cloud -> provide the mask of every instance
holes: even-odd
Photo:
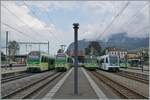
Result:
[[[29,2],[27,2],[28,4],[37,6],[38,7],[44,11],[53,11],[58,9],[62,9],[67,11],[69,10],[73,10],[77,8],[81,9],[81,11],[88,13],[88,14],[93,22],[94,23],[90,24],[91,27],[89,28],[88,24],[90,23],[87,19],[87,23],[83,23],[86,24],[81,31],[81,32],[85,32],[83,36],[80,37],[91,39],[89,38],[94,39],[99,35],[100,36],[116,15],[125,5],[128,1],[68,1],[43,1],[42,4],[40,0],[40,2],[33,3],[33,1]],[[137,17],[138,18],[132,19],[132,17],[133,15],[144,6],[147,2],[145,1],[130,1],[129,5],[122,14],[121,16],[116,19],[116,20],[106,32],[102,36],[104,38],[106,38],[115,33],[122,32],[128,32],[128,36],[133,37],[131,36],[135,36],[135,33],[132,31],[137,29],[135,28],[139,25],[141,29],[147,25],[149,24],[145,22],[148,22],[148,13],[146,16],[145,12],[148,12],[148,9],[143,10]],[[143,38],[145,35],[145,30],[142,31],[137,34],[141,34]],[[131,24],[123,24],[127,22],[131,22]],[[144,20],[138,20],[142,18]],[[135,23],[137,24],[135,26],[134,22]],[[93,17],[90,16],[92,15]],[[132,23],[133,21],[134,23]],[[95,38],[94,37],[95,35]]]
[[[55,29],[55,25],[51,24],[48,25],[44,22],[35,17],[34,17],[29,14],[30,10],[26,6],[22,5],[20,6],[15,3],[17,2],[10,1],[4,2],[3,0],[2,5],[1,14],[1,18],[2,22],[7,24],[16,29],[24,33],[21,33],[17,32],[10,28],[2,24],[1,30],[2,34],[2,41],[4,44],[5,36],[5,32],[8,31],[9,31],[11,37],[9,37],[10,40],[23,41],[33,41],[31,42],[37,41],[41,41],[43,42],[51,40],[52,41],[54,42],[57,46],[58,42],[53,36],[54,32],[57,33],[57,30]],[[12,14],[5,8],[7,8],[14,14]]]
[[[31,7],[31,8],[27,8],[22,1],[15,2],[11,1],[2,1],[2,4],[3,4],[14,13],[16,13],[14,14],[20,18],[17,18],[9,12],[2,5],[1,9],[1,17],[2,21],[19,30],[23,32],[22,34],[15,31],[8,27],[4,25],[2,25],[2,41],[5,41],[5,32],[7,29],[10,33],[10,39],[12,40],[14,39],[18,41],[47,41],[49,40],[51,44],[51,52],[53,53],[58,49],[60,44],[64,44],[69,45],[73,40],[73,35],[69,33],[73,33],[72,27],[69,27],[73,24],[69,25],[74,21],[78,21],[80,25],[79,32],[80,32],[79,37],[79,39],[84,39],[95,40],[97,37],[108,38],[110,35],[123,32],[127,32],[129,37],[144,37],[146,32],[147,34],[148,32],[148,27],[147,27],[149,23],[148,20],[148,7],[144,7],[147,2],[145,1],[130,1],[129,5],[124,11],[114,22],[108,30],[102,35],[103,32],[113,19],[116,14],[121,10],[128,1],[35,1],[25,1],[25,3]],[[40,17],[45,17],[43,12],[49,13],[53,13],[57,11],[64,11],[65,17],[69,19],[66,19],[62,18],[63,16],[54,16],[55,23],[51,23],[47,22],[44,20],[40,19]],[[68,26],[71,30],[64,30],[56,23],[58,19],[56,18],[59,18],[65,21],[70,24],[68,24],[64,23],[64,25]],[[31,14],[31,10],[34,11],[32,7],[36,7],[38,8],[36,12],[36,13],[41,13],[40,15],[34,16]],[[72,16],[74,12],[76,15],[74,13],[73,19],[71,15],[72,13]],[[133,17],[135,13],[136,15],[137,16]],[[38,10],[38,9],[41,11],[38,12]],[[70,21],[72,22],[67,22]],[[24,36],[27,35],[29,36]]]

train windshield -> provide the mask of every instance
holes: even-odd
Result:
[[[40,57],[40,54],[37,52],[31,52],[28,56],[28,60],[31,61],[39,61]]]
[[[56,59],[60,59],[61,60],[65,59],[65,56],[57,56]]]
[[[110,63],[111,66],[115,66],[119,65],[118,62],[118,58],[115,56],[111,56],[109,57]]]

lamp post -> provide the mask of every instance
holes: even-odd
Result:
[[[74,28],[73,26],[74,32],[74,52],[75,56],[74,69],[74,94],[77,95],[78,95],[78,32],[79,26],[78,28],[79,24],[77,23],[75,23],[73,24]]]

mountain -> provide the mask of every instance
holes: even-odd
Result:
[[[149,37],[143,38],[137,38],[129,37],[128,38],[127,33],[118,33],[116,34],[115,34],[111,36],[110,37],[107,42],[108,42],[108,44],[110,43],[112,45],[107,45],[108,46],[114,46],[119,48],[123,48],[129,50],[131,50],[144,47],[145,48],[149,46]]]
[[[127,33],[117,33],[112,35],[107,39],[109,40],[105,41],[99,40],[99,42],[101,46],[103,49],[107,47],[112,47],[121,48],[129,50],[132,50],[140,48],[145,48],[149,47],[149,37],[141,38],[137,38],[129,37],[128,38]],[[83,40],[79,40],[78,43],[78,49],[80,50],[84,50],[84,48],[85,48],[89,45],[89,41],[88,41],[84,39]],[[71,43],[68,47],[67,51],[68,50],[73,50],[74,48],[74,43]]]

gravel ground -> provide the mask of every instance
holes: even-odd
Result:
[[[40,90],[41,91],[36,91],[34,96],[33,96],[30,98],[28,99],[41,99],[54,87],[57,83],[58,82],[63,78],[66,73],[67,72],[64,73],[59,77],[54,80],[49,84]]]
[[[34,82],[42,78],[47,76],[48,75],[53,73],[55,71],[50,71],[52,72],[49,71],[47,72],[45,72],[33,75],[28,77],[22,78],[17,80],[2,84],[1,87],[1,95],[3,96],[10,93],[15,90],[19,88],[22,88],[23,86],[27,86],[25,85],[32,83],[30,82]]]
[[[103,74],[108,77],[124,85],[124,86],[129,88],[139,93],[140,94],[145,95],[143,96],[149,97],[149,85],[143,83],[133,80],[127,78],[117,75],[114,74],[109,72],[98,70],[99,73]]]
[[[104,83],[102,82],[93,75],[92,73],[88,72],[88,73],[91,77],[96,83],[98,86],[103,92],[107,97],[109,99],[122,99],[118,96],[120,95],[115,92],[117,91],[115,91],[108,86]]]

